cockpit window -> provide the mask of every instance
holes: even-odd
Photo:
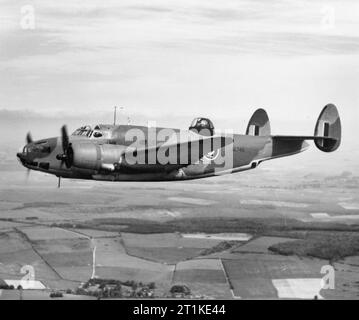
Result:
[[[76,130],[71,134],[74,136],[85,136],[90,137],[92,133],[92,130],[90,126],[86,125],[86,126],[81,127]]]
[[[199,118],[195,118],[195,120],[194,118],[190,126],[191,127],[195,127],[197,123],[198,119]]]
[[[94,131],[93,136],[93,137],[98,138],[102,137],[104,135],[102,133],[98,131]]]
[[[110,137],[108,125],[97,125],[92,128],[91,126],[87,125],[79,128],[72,133],[72,136],[76,136],[87,137],[91,139],[93,138],[98,139],[100,138],[104,139]]]

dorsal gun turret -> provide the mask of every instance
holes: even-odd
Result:
[[[206,136],[213,136],[214,134],[214,126],[212,122],[212,121],[207,118],[198,117],[200,118],[195,118],[192,122],[189,128],[189,130],[193,131],[201,135]]]

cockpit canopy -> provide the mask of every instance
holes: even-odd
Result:
[[[72,134],[72,136],[79,136],[91,138],[109,138],[111,134],[110,133],[114,126],[110,125],[105,125],[99,124],[101,125],[96,125],[93,129],[91,126],[87,125],[81,127],[75,130]]]
[[[212,122],[212,121],[207,118],[198,117],[193,120],[189,128],[189,130],[194,131],[197,133],[202,134],[200,135],[210,136],[214,134],[214,126]]]
[[[90,137],[92,133],[92,129],[91,126],[87,125],[86,125],[84,126],[83,126],[75,130],[72,134],[74,136],[85,136]]]

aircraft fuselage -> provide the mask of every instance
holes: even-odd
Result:
[[[58,137],[41,140],[29,143],[22,152],[17,155],[22,164],[28,168],[65,178],[103,180],[108,181],[161,181],[195,179],[242,171],[255,168],[261,162],[269,159],[291,155],[305,150],[308,145],[304,140],[296,143],[283,141],[277,142],[269,136],[255,136],[235,134],[231,136],[233,143],[207,154],[194,163],[179,167],[167,166],[161,166],[158,170],[138,171],[127,168],[112,171],[95,168],[94,169],[72,166],[68,168],[56,157],[63,152],[62,139]],[[117,149],[130,147],[131,143],[125,140],[126,129],[134,129],[142,130],[145,138],[143,144],[148,144],[149,131],[147,127],[133,126],[117,126],[110,135],[95,139],[79,136],[70,136],[69,140],[71,144],[90,143],[97,145],[99,149],[104,144],[114,145]],[[179,129],[169,129],[179,133]]]

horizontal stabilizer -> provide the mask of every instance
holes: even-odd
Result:
[[[280,135],[276,135],[271,137],[274,139],[279,140],[289,140],[293,141],[304,140],[319,140],[336,141],[334,138],[322,136],[298,136]]]
[[[336,150],[339,146],[341,142],[341,123],[337,108],[333,104],[329,104],[325,106],[320,114],[315,127],[315,131],[313,136],[298,136],[278,135],[272,136],[273,141],[281,142],[288,141],[292,141],[293,145],[301,141],[308,140],[314,140],[316,146],[322,151],[327,152],[331,152]]]

